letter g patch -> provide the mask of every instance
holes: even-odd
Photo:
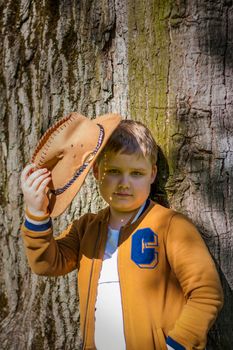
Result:
[[[155,268],[158,263],[158,252],[156,249],[158,246],[158,235],[155,233],[149,228],[143,228],[145,229],[140,229],[135,232],[132,236],[131,247],[131,258],[134,262],[136,264],[141,268],[146,268],[151,269]]]

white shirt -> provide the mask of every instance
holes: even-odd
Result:
[[[124,333],[124,326],[122,309],[121,294],[119,280],[117,261],[118,253],[118,249],[119,231],[108,227],[108,236],[104,256],[102,267],[98,284],[95,317],[95,343],[97,350],[125,350],[126,348]],[[145,203],[144,203],[139,210],[132,223],[136,220],[144,209]]]

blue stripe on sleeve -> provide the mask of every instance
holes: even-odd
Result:
[[[24,224],[26,228],[32,231],[40,232],[41,231],[45,231],[51,228],[52,224],[51,223],[51,218],[47,223],[43,224],[38,224],[36,225],[26,220],[25,220]]]
[[[166,342],[169,346],[170,346],[175,350],[185,350],[185,348],[180,344],[174,340],[170,337],[167,337]]]

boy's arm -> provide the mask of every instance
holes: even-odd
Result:
[[[171,348],[191,350],[196,349],[205,349],[207,334],[223,304],[223,296],[222,289],[216,267],[204,242],[200,235],[194,226],[187,218],[182,215],[177,213],[172,218],[168,232],[167,239],[167,253],[169,262],[183,290],[187,302],[184,306],[180,316],[177,320],[174,327],[169,333],[167,339],[167,343]]]
[[[53,237],[52,222],[48,214],[39,217],[32,214],[27,210],[26,210],[24,223],[21,228],[26,253],[30,267],[36,274],[50,276],[56,276],[63,275],[71,271],[77,267],[77,263],[79,248],[79,237],[76,222],[70,225],[57,239]]]
[[[30,210],[26,210],[26,216],[24,224],[22,226],[22,235],[24,242],[29,263],[34,272],[41,275],[56,276],[66,274],[75,268],[77,263],[79,248],[79,229],[77,229],[75,224],[70,225],[67,230],[63,232],[63,238],[58,240],[54,239],[52,231],[52,222],[47,209],[49,201],[46,192],[46,188],[51,179],[50,172],[45,168],[39,169],[33,164],[27,164],[23,170],[21,176],[21,185],[26,206]]]

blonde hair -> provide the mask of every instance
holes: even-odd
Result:
[[[112,134],[109,139],[103,150],[97,160],[99,163],[104,153],[108,152],[119,153],[132,154],[137,153],[149,158],[152,164],[156,164],[157,161],[158,149],[157,145],[149,129],[142,123],[137,121],[129,120],[122,120],[118,126]]]

